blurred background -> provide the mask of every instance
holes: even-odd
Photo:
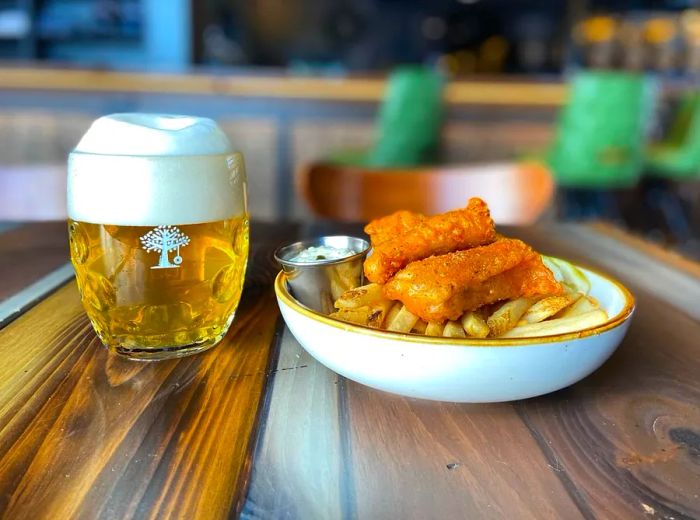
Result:
[[[483,194],[502,223],[527,224],[541,219],[606,221],[700,259],[700,1],[680,0],[434,0],[430,2],[402,0],[0,0],[0,221],[52,219],[65,217],[65,157],[94,118],[112,112],[141,111],[200,115],[215,118],[246,157],[250,186],[250,209],[254,218],[308,220],[322,218],[359,221],[402,207],[431,212],[463,205],[469,195]]]

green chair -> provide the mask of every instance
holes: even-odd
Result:
[[[415,66],[407,66],[396,69],[390,76],[378,117],[374,146],[365,151],[349,150],[336,152],[329,157],[330,162],[351,166],[390,167],[409,167],[436,162],[442,119],[442,95],[443,79],[438,73],[428,68]]]
[[[602,189],[630,187],[636,184],[642,172],[645,125],[652,108],[654,85],[641,75],[621,72],[587,71],[576,75],[572,82],[569,101],[560,115],[554,143],[548,154],[548,162],[559,185],[571,188]]]
[[[651,176],[678,179],[687,179],[700,176],[700,92],[694,92],[682,96],[677,112],[666,140],[648,147],[646,157],[646,169]]]

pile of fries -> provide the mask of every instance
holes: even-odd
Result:
[[[372,253],[364,262],[364,275],[372,283],[333,295],[335,311],[330,316],[343,321],[390,331],[456,338],[512,338],[545,336],[587,329],[607,321],[607,315],[590,295],[590,283],[581,271],[567,262],[542,256],[521,240],[505,237],[498,233],[485,201],[473,196],[464,207],[441,214],[429,216],[404,210],[371,221],[364,227],[372,242]]]
[[[457,320],[441,323],[424,321],[409,311],[402,303],[385,298],[380,284],[373,283],[345,291],[335,302],[336,311],[329,316],[343,321],[389,331],[455,338],[516,338],[545,336],[577,331],[596,326],[608,320],[607,315],[595,299],[589,296],[590,282],[580,270],[568,262],[543,256],[544,262],[566,289],[565,294],[540,298],[520,298],[497,304],[486,305],[474,311],[466,312]]]

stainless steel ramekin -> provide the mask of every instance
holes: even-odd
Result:
[[[363,264],[371,245],[364,239],[348,236],[323,236],[317,238],[300,241],[281,247],[275,251],[275,257],[282,267],[291,293],[302,304],[314,310],[327,314],[334,311],[333,303],[344,291],[363,285]],[[328,246],[353,251],[353,255],[338,259],[330,260],[323,259],[311,262],[296,262],[291,259],[308,247]]]

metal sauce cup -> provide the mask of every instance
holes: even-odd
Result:
[[[363,285],[363,266],[364,260],[370,248],[370,244],[364,239],[348,236],[324,236],[316,238],[305,240],[281,247],[275,251],[275,257],[282,267],[291,293],[300,303],[314,310],[327,314],[333,312],[334,308],[333,304],[345,291]],[[353,255],[338,259],[322,259],[310,262],[299,262],[291,260],[306,248],[326,246],[354,251]]]

